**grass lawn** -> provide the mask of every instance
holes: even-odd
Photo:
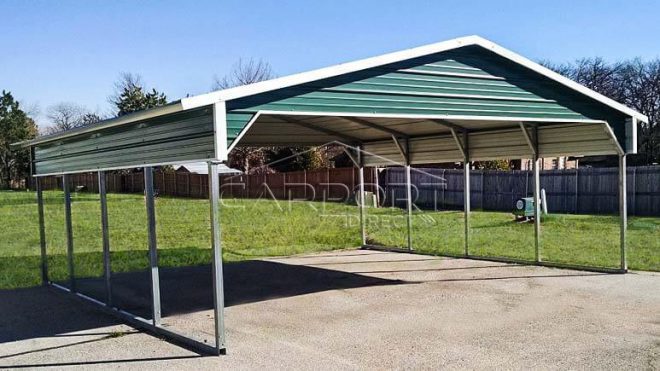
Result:
[[[354,206],[339,203],[295,202],[235,199],[225,201],[222,211],[223,259],[227,262],[270,256],[354,247],[360,245],[358,209]],[[544,219],[542,227],[542,251],[544,260],[568,263],[613,267],[618,265],[618,218],[610,216],[551,215]],[[37,285],[40,281],[39,266],[40,262],[37,211],[34,193],[0,191],[0,289]],[[209,205],[207,200],[183,199],[160,197],[156,201],[160,266],[177,266],[210,263]],[[131,194],[108,194],[112,270],[119,273],[147,268],[146,223],[143,196]],[[515,223],[508,213],[475,211],[471,217],[470,251],[476,255],[533,259],[533,225]],[[99,276],[102,269],[98,194],[81,193],[72,195],[72,211],[76,273],[77,277]],[[416,250],[430,254],[447,253],[460,254],[463,250],[463,216],[461,212],[447,211],[439,212],[415,212],[413,219],[413,244]],[[630,269],[660,271],[660,218],[630,218],[628,240]],[[67,274],[63,203],[63,194],[59,192],[45,192],[45,213],[50,277],[54,280],[66,280]],[[368,209],[367,230],[370,242],[391,246],[405,246],[407,228],[404,212],[398,208]]]

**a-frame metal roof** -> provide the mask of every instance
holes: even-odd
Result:
[[[374,151],[375,158],[366,157],[368,163],[379,164],[377,157],[397,150],[397,145],[391,141],[391,136],[410,140],[412,163],[444,162],[462,159],[457,148],[441,150],[454,142],[458,131],[475,138],[472,159],[511,158],[530,156],[530,146],[524,126],[539,134],[537,154],[546,156],[635,153],[636,121],[648,122],[647,117],[521,56],[478,36],[469,36],[271,80],[181,99],[164,106],[104,121],[91,126],[18,144],[34,148],[35,174],[41,175],[211,160],[224,160],[226,153],[237,145],[312,145],[337,140],[352,144],[359,143]],[[424,152],[423,156],[415,155],[416,150]]]
[[[565,77],[539,64],[479,36],[472,35],[391,53],[347,63],[340,64],[315,70],[287,76],[248,85],[240,86],[182,99],[181,104],[183,109],[193,108],[210,104],[220,100],[227,101],[328,78],[376,67],[472,45],[479,46],[484,48],[568,87],[612,108],[646,123],[649,119],[644,115],[630,108]]]

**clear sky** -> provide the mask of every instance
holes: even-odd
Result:
[[[260,58],[270,63],[277,75],[285,75],[466,35],[477,34],[534,60],[569,61],[582,57],[601,56],[611,61],[636,57],[647,59],[660,57],[660,0],[583,0],[507,1],[503,0],[391,1],[385,0],[281,1],[97,1],[93,0],[65,1],[0,0],[0,89],[8,90],[28,106],[38,106],[41,113],[37,118],[39,125],[46,125],[45,113],[49,105],[62,101],[76,102],[105,115],[112,111],[106,99],[112,92],[114,82],[121,72],[140,73],[148,85],[165,92],[170,100],[210,91],[214,75],[223,76],[239,58]]]

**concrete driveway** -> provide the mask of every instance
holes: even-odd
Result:
[[[67,295],[46,288],[0,291],[0,367],[45,367],[162,369],[295,368],[319,369],[396,368],[457,368],[555,369],[576,368],[599,369],[660,369],[660,274],[648,273],[613,275],[459,259],[439,258],[412,254],[354,250],[256,261],[226,265],[227,306],[226,313],[228,356],[206,358],[126,326]],[[199,267],[161,271],[165,322],[177,329],[208,340],[212,329],[209,268]],[[147,301],[134,299],[141,295],[148,299],[148,287],[134,273],[116,277],[116,300],[132,310],[148,312]],[[91,295],[101,295],[96,281],[80,281],[80,287]]]

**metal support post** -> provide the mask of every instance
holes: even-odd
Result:
[[[467,157],[464,160],[463,168],[464,172],[464,255],[469,257],[469,247],[470,217],[471,204],[470,201],[470,163]]]
[[[220,193],[218,163],[212,162],[208,162],[209,171],[210,221],[211,221],[213,258],[212,262],[213,280],[213,284],[215,339],[215,347],[217,354],[224,354],[225,350],[224,302],[224,291],[223,276],[222,253],[220,215],[219,205]]]
[[[471,210],[471,194],[470,177],[469,140],[469,135],[467,131],[463,131],[462,153],[464,156],[463,166],[464,174],[464,255],[469,257],[470,212]],[[460,143],[455,135],[456,142],[460,144]],[[483,178],[482,183],[483,185]]]
[[[44,214],[43,195],[41,180],[41,178],[35,178],[37,198],[38,213],[39,229],[40,243],[41,261],[41,266],[42,284],[46,285],[49,281],[48,272],[47,251],[46,247],[45,224]]]
[[[411,167],[409,162],[405,165],[406,183],[406,189],[407,211],[407,233],[408,231],[407,240],[407,246],[408,250],[413,250],[412,243],[412,196],[411,173]]]
[[[627,271],[626,241],[627,223],[627,178],[626,154],[619,155],[619,203],[620,225],[620,267],[623,272]]]
[[[154,198],[153,175],[153,167],[144,167],[144,178],[145,198],[147,218],[150,273],[152,304],[152,322],[154,326],[160,326],[161,322],[161,312],[160,289],[157,248],[156,224]]]
[[[533,188],[534,210],[534,235],[535,259],[536,263],[541,262],[540,245],[540,239],[541,229],[540,225],[541,221],[541,217],[540,194],[540,182],[539,159],[537,154],[534,154],[533,163]]]
[[[358,172],[359,184],[359,214],[360,220],[361,242],[362,246],[366,245],[367,240],[366,237],[365,212],[365,200],[364,177],[364,163],[363,159],[362,148],[358,146],[357,157]]]
[[[105,171],[98,171],[98,186],[100,201],[101,227],[103,251],[103,264],[106,293],[106,300],[105,302],[107,306],[112,306],[111,274],[110,252],[109,233],[107,208],[106,185]]]
[[[62,181],[64,194],[65,210],[65,224],[67,247],[67,255],[69,275],[69,281],[71,292],[76,292],[75,272],[74,265],[74,258],[73,235],[72,228],[71,205],[71,197],[69,187],[68,175],[62,175]]]

